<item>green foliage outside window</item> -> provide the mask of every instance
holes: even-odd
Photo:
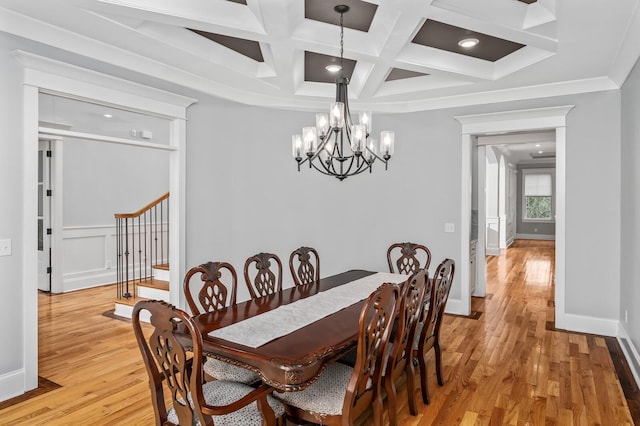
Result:
[[[526,196],[526,219],[551,219],[551,196]]]

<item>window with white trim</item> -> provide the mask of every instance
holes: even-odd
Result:
[[[554,196],[555,178],[554,169],[522,169],[523,175],[522,183],[523,187],[522,196],[523,203],[522,214],[523,221],[547,222],[555,222],[555,216]]]

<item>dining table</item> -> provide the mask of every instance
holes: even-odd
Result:
[[[359,319],[364,300],[384,282],[404,283],[409,276],[361,270],[349,270],[306,285],[294,286],[266,296],[249,300],[215,311],[194,316],[193,321],[203,336],[203,354],[256,372],[265,383],[281,391],[299,391],[316,381],[326,367],[357,346]]]

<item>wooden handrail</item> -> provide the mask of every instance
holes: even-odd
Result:
[[[169,198],[169,192],[163,195],[156,199],[137,211],[132,213],[118,213],[114,214],[115,219],[122,218],[135,218],[141,216],[145,212],[150,209],[159,204],[163,201]]]

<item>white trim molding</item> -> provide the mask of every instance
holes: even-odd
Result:
[[[1,375],[0,376],[0,401],[4,401],[9,399],[20,395],[24,393],[25,375],[24,369],[20,369]]]
[[[461,231],[460,256],[461,262],[460,275],[463,312],[469,313],[471,300],[470,287],[469,255],[470,235],[468,225],[471,221],[471,196],[472,192],[471,159],[472,145],[475,141],[476,137],[496,132],[514,132],[555,129],[556,153],[556,241],[555,310],[556,325],[560,328],[568,329],[572,322],[567,320],[565,310],[565,192],[566,178],[565,174],[566,164],[566,116],[573,107],[573,104],[553,107],[501,112],[454,117],[462,125],[461,132],[462,147],[461,160]],[[485,255],[485,245],[477,244],[477,258],[483,259]],[[479,232],[485,232],[480,225]],[[479,235],[478,242],[483,240]]]
[[[24,354],[24,380],[22,392],[36,388],[38,383],[38,355],[37,238],[36,232],[37,204],[37,156],[39,113],[39,93],[46,93],[110,106],[170,120],[170,155],[169,175],[172,200],[170,214],[171,225],[170,256],[172,279],[171,302],[180,306],[179,279],[185,268],[184,216],[185,212],[184,200],[185,181],[186,108],[197,100],[118,78],[22,51],[14,51],[14,58],[23,65],[23,140],[15,142],[23,144],[23,209],[24,217],[22,233],[23,237],[22,291],[23,297],[23,347],[18,349]],[[145,147],[150,150],[156,147]]]
[[[640,366],[640,354],[638,350],[634,344],[622,322],[621,321],[618,331],[617,338],[620,345],[622,349],[628,364],[636,382],[636,385],[640,384],[640,372],[636,366]]]
[[[560,329],[582,333],[586,333],[613,337],[617,336],[619,321],[611,319],[607,319],[596,317],[574,314],[565,314],[563,316],[563,325],[559,326],[556,320],[556,329]]]
[[[551,235],[539,234],[516,234],[516,239],[520,239],[539,240],[554,241],[556,238],[555,234]]]

